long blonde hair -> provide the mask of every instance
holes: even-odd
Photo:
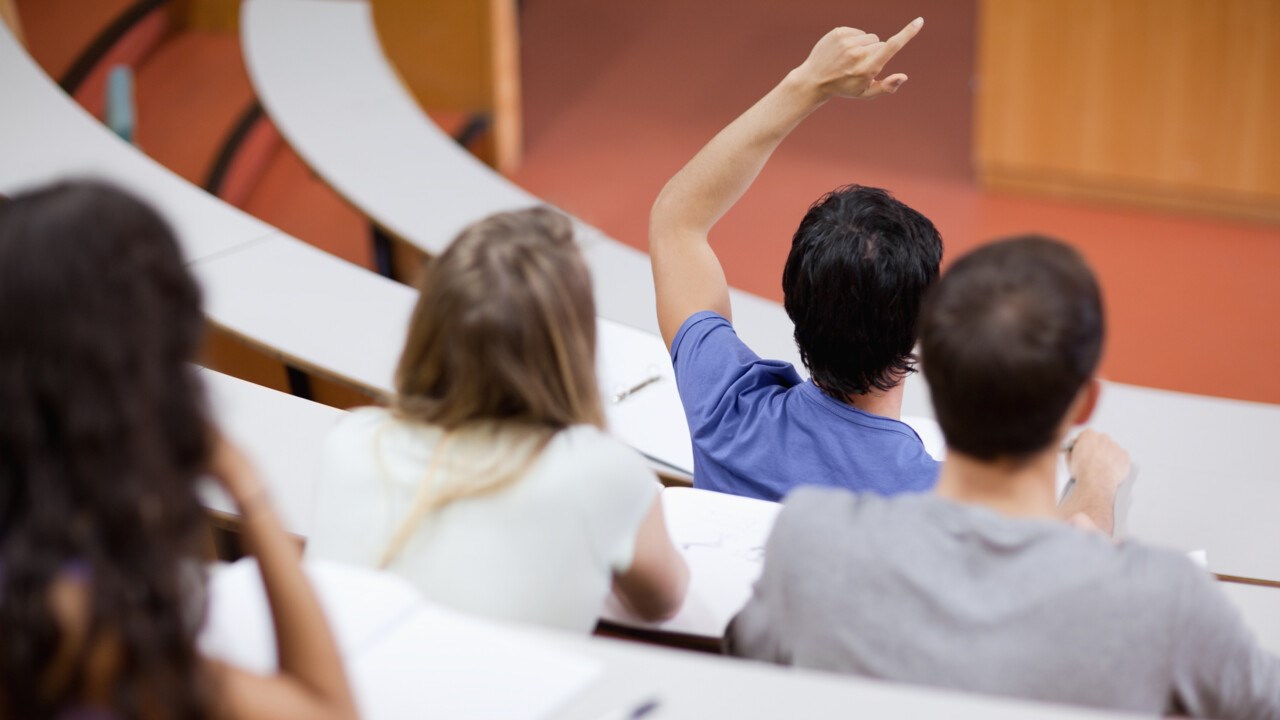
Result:
[[[401,550],[425,516],[457,500],[490,494],[509,485],[523,475],[559,431],[576,424],[605,425],[595,368],[596,318],[590,275],[573,239],[572,223],[562,214],[544,206],[496,214],[465,228],[447,250],[426,268],[419,285],[420,295],[396,374],[396,392],[391,409],[401,419],[438,427],[444,431],[409,513],[399,526],[381,560],[384,567]],[[430,487],[452,439],[462,434],[491,434],[496,442],[500,432],[514,430],[528,440],[465,479],[441,490]]]

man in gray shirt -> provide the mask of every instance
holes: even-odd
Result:
[[[789,495],[768,544],[764,569],[753,598],[727,630],[726,647],[734,654],[793,665],[971,691],[1148,713],[1175,713],[1222,718],[1280,718],[1280,659],[1262,651],[1208,574],[1178,553],[1112,540],[1101,532],[1074,527],[1058,518],[1054,490],[1056,455],[1071,425],[1086,422],[1098,398],[1097,366],[1103,339],[1103,310],[1096,280],[1075,250],[1055,241],[1027,236],[986,246],[959,260],[934,290],[921,315],[921,361],[949,450],[934,494],[888,498],[823,488],[803,488]],[[1108,502],[1130,466],[1125,452],[1103,435],[1087,431],[1076,440],[1068,460],[1079,491]]]

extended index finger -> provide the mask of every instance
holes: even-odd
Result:
[[[916,36],[923,26],[924,22],[922,17],[919,17],[909,23],[899,32],[884,42],[883,46],[874,59],[877,68],[881,68],[912,39]]]

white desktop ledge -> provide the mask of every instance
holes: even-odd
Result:
[[[115,137],[71,100],[38,68],[5,27],[0,28],[0,122],[0,191],[10,195],[61,177],[94,176],[138,193],[175,226],[183,251],[206,295],[206,313],[213,323],[283,361],[374,393],[388,393],[416,295],[413,290],[332,256],[284,234],[193,187]],[[670,477],[688,479],[691,461],[687,443],[673,445],[663,433],[651,434],[627,423],[629,417],[642,424],[650,419],[638,410],[658,399],[669,412],[674,396],[674,382],[645,391],[645,398],[610,410],[617,435],[637,441],[642,452],[654,457],[654,470]],[[683,425],[682,415],[676,423],[658,422],[666,434]],[[650,364],[670,366],[663,350]],[[630,373],[601,373],[628,382]]]
[[[540,204],[544,201],[507,180],[458,146],[422,111],[382,52],[367,2],[323,0],[249,0],[242,5],[241,34],[246,67],[262,104],[288,143],[322,179],[374,222],[429,254],[439,254],[463,227],[492,213]],[[577,220],[577,236],[593,278],[598,313],[606,319],[657,334],[654,293],[648,256]],[[746,342],[762,354],[800,364],[792,338],[792,325],[780,305],[734,289],[735,326]]]
[[[259,474],[287,530],[303,539],[309,536],[313,527],[316,489],[319,483],[322,445],[329,431],[346,413],[341,410],[305,400],[210,370],[201,370],[199,374],[205,387],[213,420],[230,441],[243,451]],[[200,487],[201,502],[210,510],[229,517],[239,517],[240,511],[221,488],[207,480]]]
[[[948,718],[993,720],[1119,718],[1132,716],[957,693],[794,669],[482,620],[424,603],[403,581],[382,573],[308,560],[307,568],[335,634],[363,716],[370,720],[392,720],[440,716],[450,718],[599,720],[628,717],[629,710],[654,699],[660,704],[654,716],[666,720],[724,717],[738,719],[883,717]],[[202,652],[257,672],[275,668],[274,640],[267,606],[252,561],[213,569],[208,617],[199,641]]]
[[[1280,526],[1277,522],[1277,510],[1280,506],[1280,476],[1272,456],[1273,445],[1280,436],[1280,407],[1105,382],[1100,403],[1091,426],[1111,435],[1128,450],[1139,469],[1128,517],[1128,536],[1185,551],[1207,550],[1209,567],[1214,573],[1280,582]]]
[[[107,180],[131,191],[161,209],[178,234],[184,256],[189,262],[206,258],[276,232],[274,228],[210,196],[130,147],[85,111],[50,80],[15,39],[7,26],[0,24],[0,191],[10,196],[53,181],[77,177],[93,177]]]

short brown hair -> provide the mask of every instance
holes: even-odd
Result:
[[[1093,273],[1076,250],[1057,240],[1039,236],[1022,236],[991,243],[959,259],[927,297],[921,317],[920,334],[923,371],[929,384],[935,410],[949,447],[982,460],[1026,458],[1048,447],[1076,395],[1096,370],[1102,352],[1105,324],[1101,294]]]

